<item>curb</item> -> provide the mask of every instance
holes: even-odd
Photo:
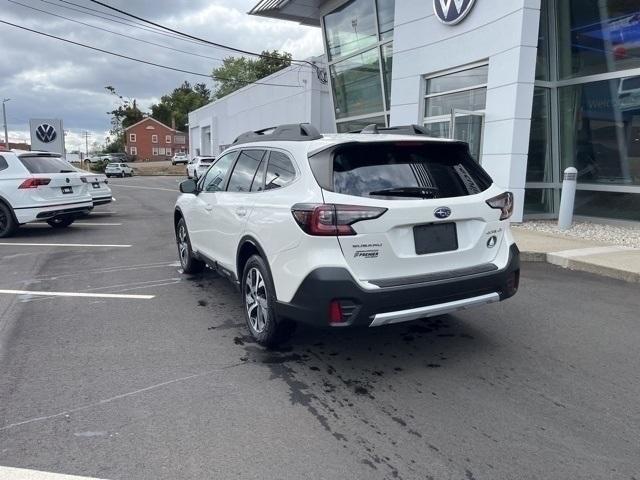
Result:
[[[567,257],[554,253],[533,252],[523,251],[521,254],[521,261],[525,262],[540,263],[546,263],[570,270],[583,272],[632,283],[640,283],[640,274],[638,273],[600,265],[585,261]]]

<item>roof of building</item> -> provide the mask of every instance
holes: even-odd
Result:
[[[322,0],[260,0],[257,5],[248,14],[259,16],[294,21],[305,25],[316,26],[320,26],[320,12],[319,7]]]
[[[174,132],[183,134],[186,132],[183,132],[176,130],[165,124],[151,117],[145,117],[145,118],[138,122],[124,129],[126,131],[135,127],[147,121],[151,121],[156,123]]]

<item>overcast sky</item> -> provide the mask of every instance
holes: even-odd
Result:
[[[204,81],[213,89],[211,80],[144,65],[64,43],[5,25],[0,23],[0,98],[12,98],[7,104],[9,135],[12,141],[29,140],[28,122],[29,118],[62,118],[67,132],[67,149],[71,151],[85,145],[81,135],[84,130],[90,131],[93,139],[103,142],[109,128],[109,116],[105,113],[116,106],[114,100],[103,87],[113,85],[121,95],[138,99],[143,109],[186,80],[195,83]],[[137,15],[208,40],[252,51],[277,49],[291,52],[295,58],[304,58],[322,53],[320,29],[300,26],[294,23],[246,15],[258,0],[104,0],[104,2]],[[161,64],[207,74],[222,62],[145,44],[27,8],[18,3],[131,36],[197,54],[221,59],[234,54],[222,49],[194,44],[99,18],[76,10],[82,10],[69,2],[104,11],[102,15],[115,14],[87,0],[0,0],[0,19],[29,28],[115,52]]]

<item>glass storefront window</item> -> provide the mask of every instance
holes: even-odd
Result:
[[[550,89],[536,87],[534,91],[533,108],[529,150],[528,155],[527,173],[526,182],[553,182],[553,169],[551,145],[551,128],[550,105]]]
[[[578,168],[578,183],[588,183],[618,185],[640,185],[640,77],[627,77],[629,78],[597,82],[560,88],[559,95],[561,126],[561,149],[562,169],[571,166]]]
[[[560,78],[563,79],[628,69],[640,67],[640,3],[636,0],[563,0],[557,2],[558,42],[558,57]]]
[[[385,116],[380,116],[378,117],[373,117],[364,119],[349,121],[342,122],[337,124],[337,129],[338,133],[345,133],[357,131],[361,130],[367,126],[375,123],[379,127],[385,127]]]
[[[541,4],[540,25],[537,54],[536,73],[536,80],[550,80],[550,66],[549,61],[550,57],[549,34],[549,28],[548,5],[549,0],[542,0]]]
[[[525,192],[525,196],[524,215],[532,215],[549,214],[554,212],[554,189],[527,189]]]
[[[488,80],[488,65],[484,65],[479,67],[473,68],[432,78],[427,81],[427,94],[433,94],[474,87],[487,84]]]
[[[390,39],[393,37],[395,13],[395,0],[376,0],[380,38],[382,41]]]
[[[484,109],[486,105],[486,87],[478,89],[426,98],[425,107],[425,117],[430,117],[451,114],[452,109],[458,109],[475,111]]]
[[[588,191],[578,190],[576,194],[575,205],[575,214],[578,215],[636,221],[640,221],[640,194],[634,193]]]
[[[378,38],[374,0],[352,0],[336,10],[328,14],[324,18],[325,33],[327,44],[327,50],[330,60],[346,55],[378,43]]]
[[[330,67],[334,96],[335,115],[337,119],[373,113],[381,112],[385,110],[382,99],[382,89],[380,72],[379,49],[376,48],[334,64]]]
[[[386,99],[386,109],[390,110],[391,90],[392,76],[393,54],[393,43],[389,43],[381,46],[382,56],[381,54],[383,72],[384,84],[384,88]]]

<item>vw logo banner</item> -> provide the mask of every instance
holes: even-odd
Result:
[[[473,7],[475,0],[434,0],[434,10],[437,18],[443,23],[449,25],[454,25],[462,21],[469,13]]]
[[[39,125],[36,129],[36,135],[39,140],[44,143],[51,143],[56,139],[57,135],[56,129],[53,126],[45,123]]]
[[[35,151],[43,151],[57,153],[63,156],[65,155],[64,134],[63,123],[61,119],[45,118],[36,118],[29,121],[30,126],[31,148]]]

